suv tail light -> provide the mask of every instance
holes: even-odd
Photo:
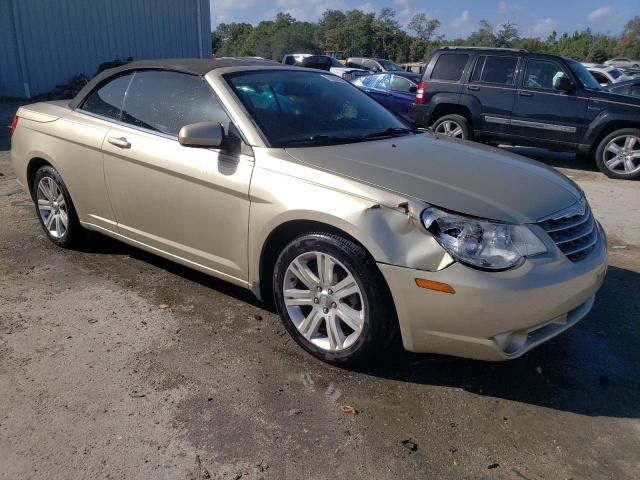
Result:
[[[427,88],[427,86],[426,82],[422,81],[419,84],[416,94],[416,104],[424,104],[424,94]]]
[[[11,124],[9,128],[10,128],[10,135],[12,136],[16,129],[18,124],[18,118],[20,118],[16,115],[13,119]]]

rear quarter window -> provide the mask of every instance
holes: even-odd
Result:
[[[456,81],[461,81],[463,72],[469,58],[468,54],[445,53],[440,55],[435,64],[431,76],[432,80]]]
[[[134,74],[129,74],[121,76],[109,81],[105,84],[94,90],[85,100],[81,108],[85,112],[115,120],[120,120],[125,94]]]

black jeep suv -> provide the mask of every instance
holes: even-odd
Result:
[[[426,69],[416,97],[416,103],[410,107],[410,118],[419,125],[432,128],[435,132],[451,136],[491,143],[533,146],[565,151],[574,151],[582,155],[594,156],[599,169],[611,178],[640,179],[640,98],[610,93],[603,90],[587,70],[576,60],[553,55],[531,53],[521,50],[448,47],[438,50],[431,59]]]

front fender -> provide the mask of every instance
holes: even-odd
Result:
[[[258,152],[251,187],[251,210],[249,224],[249,283],[260,282],[260,265],[263,248],[271,233],[288,222],[304,220],[327,225],[342,231],[362,244],[376,262],[424,270],[438,270],[451,263],[451,259],[430,234],[420,225],[419,216],[426,205],[335,175],[273,157],[263,160]],[[268,163],[269,168],[261,168],[263,163]]]

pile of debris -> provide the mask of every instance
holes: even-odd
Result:
[[[78,74],[72,78],[68,84],[64,85],[59,85],[53,90],[34,97],[34,100],[42,101],[66,99],[72,98],[88,83],[89,79],[85,74]]]
[[[71,99],[89,82],[90,78],[83,74],[77,74],[65,85],[59,85],[53,90],[36,96],[33,100],[41,101]],[[106,69],[117,67],[133,61],[133,57],[129,57],[125,60],[117,59],[110,61],[101,63],[98,68],[94,76]]]

